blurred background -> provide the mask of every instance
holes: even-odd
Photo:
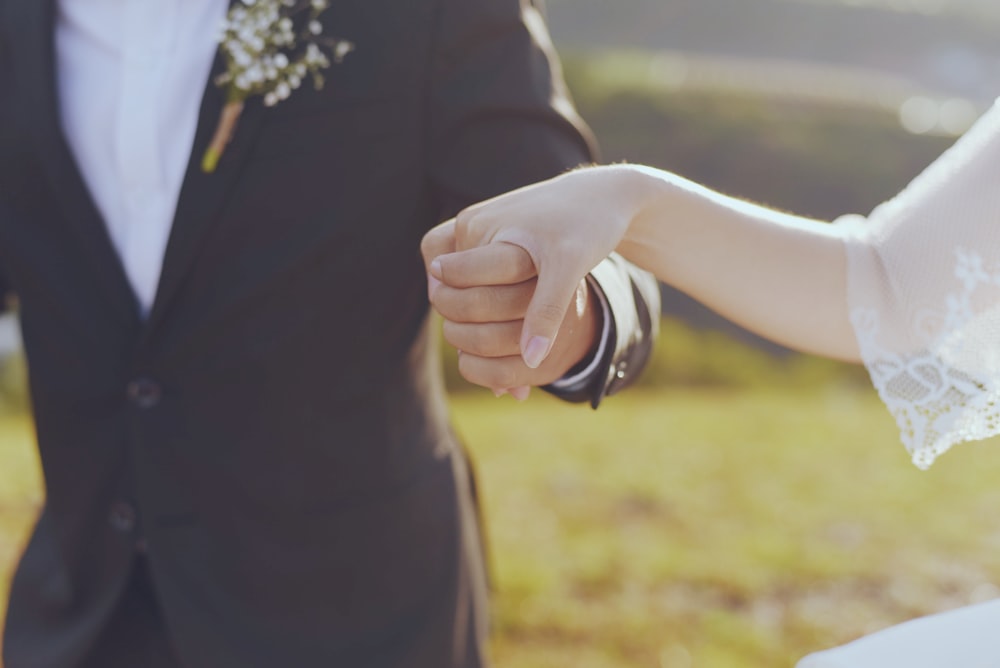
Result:
[[[497,666],[600,668],[755,668],[792,666],[801,655],[913,617],[1000,596],[1000,450],[995,443],[965,444],[924,473],[914,468],[899,441],[895,425],[859,368],[790,353],[721,321],[681,295],[665,289],[662,340],[640,386],[606,401],[598,411],[561,404],[539,393],[522,406],[468,386],[456,375],[454,354],[443,350],[457,427],[471,445],[484,490],[494,591],[494,652]],[[993,0],[546,0],[550,24],[575,101],[599,138],[606,161],[630,160],[664,167],[734,195],[820,218],[867,212],[907,184],[1000,96],[1000,4]],[[0,369],[0,596],[42,497],[15,327],[0,324],[0,347],[7,351]]]

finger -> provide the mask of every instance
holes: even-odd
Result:
[[[509,393],[517,392],[523,394],[519,388],[541,386],[559,379],[559,374],[552,369],[546,368],[534,370],[527,367],[519,355],[495,358],[480,357],[466,352],[458,361],[458,368],[461,375],[470,382],[490,389],[503,388]]]
[[[455,238],[455,220],[451,219],[433,228],[425,234],[421,242],[421,252],[426,266],[429,266],[434,259],[442,255],[455,252],[457,248]]]
[[[432,262],[440,255],[454,252],[456,248],[455,241],[455,221],[452,219],[435,227],[424,236],[421,243],[421,251],[425,266],[428,270],[427,278],[428,282],[427,294],[430,300],[440,284],[440,280],[431,274],[429,268]]]
[[[508,322],[476,324],[468,323],[459,323],[445,320],[443,328],[443,334],[446,341],[456,348],[462,350],[467,354],[493,358],[499,357],[518,356],[520,352],[519,342],[523,324],[521,320]]]
[[[537,279],[535,291],[524,317],[524,326],[520,342],[522,354],[525,364],[532,369],[538,368],[545,360],[550,351],[570,305],[576,296],[577,288],[582,277],[569,274],[557,266],[547,266]]]
[[[521,319],[525,316],[534,291],[535,281],[531,280],[518,284],[457,289],[445,284],[438,286],[431,297],[432,305],[445,319],[458,323],[474,323],[507,322]]]
[[[529,398],[531,389],[529,386],[521,386],[523,387],[511,388],[509,391],[510,395],[516,399],[521,402],[525,401]]]
[[[537,272],[531,257],[524,249],[513,244],[499,242],[468,250],[442,255],[428,265],[431,274],[448,285],[459,288],[489,285],[505,285],[521,283],[534,277]]]
[[[531,370],[526,367],[518,355],[500,358],[486,358],[466,353],[459,359],[458,366],[460,374],[470,382],[490,389],[499,388],[515,388],[533,384],[530,380]]]

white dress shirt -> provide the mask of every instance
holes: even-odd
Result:
[[[163,258],[195,134],[202,95],[214,59],[220,27],[229,4],[228,0],[58,0],[56,31],[57,80],[62,124],[72,153],[102,217],[144,314],[152,307],[159,279]]]

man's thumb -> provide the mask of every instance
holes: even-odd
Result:
[[[550,352],[575,293],[578,280],[568,276],[554,274],[551,269],[541,271],[537,280],[535,292],[526,312],[520,345],[523,360],[527,366],[534,369],[541,365]]]

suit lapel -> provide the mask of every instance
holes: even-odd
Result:
[[[54,38],[55,18],[55,0],[8,0],[5,4],[10,31],[12,63],[19,90],[23,95],[23,109],[51,192],[89,261],[114,315],[126,326],[136,326],[139,320],[137,302],[103,221],[76,164],[65,138],[60,119],[57,94]]]
[[[223,70],[225,63],[221,55],[217,53],[211,74],[204,90],[196,134],[180,195],[167,247],[157,292],[147,325],[147,331],[153,330],[166,314],[199,251],[202,240],[220,216],[240,175],[258,132],[264,109],[259,100],[254,97],[247,101],[232,138],[214,173],[208,174],[201,170],[202,157],[210,142],[216,128],[225,100],[224,90],[215,85],[214,80]]]

